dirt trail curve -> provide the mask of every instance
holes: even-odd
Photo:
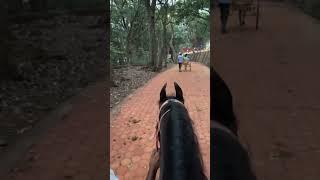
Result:
[[[30,133],[26,133],[17,146],[8,151],[8,154],[1,158],[0,166],[2,171],[9,167],[4,167],[10,164],[14,166],[9,174],[5,177],[0,174],[1,180],[61,180],[66,179],[91,180],[106,179],[107,168],[106,159],[106,111],[108,107],[106,105],[106,81],[88,87],[79,95],[73,98],[46,119],[42,120]],[[12,164],[15,160],[19,160],[17,164]]]
[[[234,96],[235,108],[240,124],[240,132],[243,142],[248,142],[251,153],[254,167],[260,180],[317,180],[320,176],[319,166],[320,160],[320,133],[319,129],[320,123],[320,84],[318,79],[320,75],[319,69],[320,65],[320,22],[304,14],[299,10],[287,4],[262,2],[262,6],[260,31],[255,31],[253,18],[247,22],[247,26],[239,29],[236,15],[230,18],[230,33],[222,36],[218,25],[215,34],[214,65],[229,85]],[[220,24],[218,14],[214,20],[216,25]]]
[[[186,106],[190,115],[194,122],[194,126],[197,134],[204,161],[207,174],[210,175],[210,149],[209,144],[210,140],[209,121],[209,106],[210,102],[209,97],[210,92],[209,75],[209,69],[203,65],[194,63],[192,67],[192,72],[178,72],[178,67],[176,66],[158,75],[147,83],[146,85],[138,90],[122,104],[120,112],[111,119],[111,138],[110,142],[111,150],[110,155],[111,167],[122,180],[144,180],[147,173],[150,154],[155,145],[154,135],[156,122],[158,117],[158,103],[160,90],[166,81],[168,83],[167,90],[167,94],[174,93],[173,81],[176,81],[182,88],[186,102]]]

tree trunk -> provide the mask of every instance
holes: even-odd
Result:
[[[9,69],[8,50],[8,37],[9,33],[8,26],[8,11],[7,7],[8,7],[5,1],[6,0],[0,0],[0,77],[1,79],[0,80],[6,79],[8,77],[9,73]]]
[[[163,23],[163,51],[165,63],[165,67],[167,67],[167,57],[168,55],[167,48],[168,50],[167,45],[167,13],[168,15],[167,10],[167,0],[165,3],[165,13]]]
[[[155,13],[154,10],[151,14],[150,19],[150,38],[149,42],[150,46],[150,59],[151,65],[152,65],[154,70],[156,70],[156,62],[155,64],[156,58],[157,49],[156,45],[156,41],[155,24]]]
[[[131,63],[132,61],[132,56],[133,50],[132,52],[133,47],[132,49],[132,42],[133,44],[132,40],[131,36],[132,38],[130,31],[127,38],[126,47],[126,55],[125,55],[127,58],[128,63]]]
[[[46,12],[47,10],[47,0],[30,0],[30,2],[31,10],[37,12]]]
[[[145,0],[145,4],[148,12],[149,18],[149,33],[150,31],[149,40],[149,59],[150,65],[153,69],[155,72],[157,68],[156,64],[157,52],[156,36],[155,27],[155,16],[156,0],[152,0],[151,6],[149,0]]]
[[[172,32],[171,37],[169,44],[172,52],[172,58],[175,63],[177,59],[177,52],[175,50],[173,42],[174,36],[174,31],[173,24],[171,24],[171,28]]]
[[[136,51],[136,43],[135,45],[136,39],[136,34],[139,33],[137,29],[137,20],[139,20],[138,17],[138,10],[136,10],[135,14],[130,23],[126,24],[126,31],[128,32],[127,36],[126,45],[126,54],[128,61],[129,65],[130,64],[132,63],[135,56]],[[123,21],[125,21],[124,19]]]
[[[8,3],[8,9],[9,13],[18,13],[22,11],[23,9],[23,7],[22,0],[9,0]]]
[[[163,61],[165,61],[165,67],[167,67],[167,43],[166,38],[167,40],[166,33],[167,33],[166,30],[166,16],[162,21],[163,28],[162,35],[162,44],[160,45],[160,38],[159,39],[159,45],[161,46],[158,47],[160,48],[159,51],[160,52],[159,55],[159,59],[158,70],[161,70],[163,66]],[[161,33],[160,31],[159,34]]]
[[[157,59],[156,63],[157,71],[160,71],[162,69],[163,59],[163,54],[162,49],[163,45],[161,44],[162,40],[161,42],[161,38],[160,35],[157,39],[156,44],[157,42]],[[158,34],[161,34],[161,32],[159,29]]]

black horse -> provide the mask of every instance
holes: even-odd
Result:
[[[160,180],[208,180],[204,173],[203,163],[198,141],[192,125],[192,121],[184,104],[184,99],[182,90],[176,82],[174,84],[176,96],[166,96],[166,83],[162,88],[160,94],[160,99],[159,104],[160,108],[159,119],[157,127],[157,138],[160,143]]]
[[[250,160],[247,152],[240,143],[238,139],[238,124],[233,109],[233,102],[232,95],[229,88],[224,81],[212,67],[211,69],[211,124],[210,135],[211,133],[210,142],[211,147],[210,149],[211,153],[210,157],[211,167],[211,178],[218,180],[257,180],[251,168]]]

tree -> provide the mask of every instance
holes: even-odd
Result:
[[[149,60],[150,64],[154,71],[158,70],[157,69],[156,63],[157,53],[156,37],[155,22],[155,14],[156,4],[156,0],[151,0],[151,4],[150,5],[150,0],[145,0],[145,6],[147,10],[149,18],[149,49],[150,47],[149,54]]]
[[[210,11],[209,7],[210,3],[209,0],[187,0],[183,1],[178,1],[176,5],[177,12],[175,16],[177,20],[177,22],[182,22],[186,24],[187,28],[189,41],[192,42],[193,46],[195,47],[199,47],[200,45],[204,45],[206,40],[210,38],[209,20]]]
[[[182,21],[184,19],[192,20],[195,19],[199,19],[208,20],[210,11],[209,9],[210,1],[208,0],[185,0],[183,1],[179,1],[176,3],[177,17],[178,21]]]
[[[8,28],[8,4],[4,1],[6,0],[0,0],[0,72],[1,80],[2,80],[6,77],[8,77],[9,66],[8,53],[8,46],[7,44],[9,31]]]
[[[171,32],[171,36],[170,38],[169,45],[171,53],[171,58],[174,62],[176,60],[177,56],[176,47],[175,49],[174,42],[175,35],[174,26],[175,22],[174,20],[174,16],[176,12],[175,11],[175,0],[171,0],[171,5],[172,6],[168,7],[169,12],[168,13],[168,23],[170,24]]]
[[[47,0],[29,0],[29,1],[31,8],[32,11],[41,12],[46,12],[47,10]]]
[[[112,36],[110,37],[111,41],[111,54],[113,63],[119,63],[123,64],[128,63],[133,64],[144,61],[144,57],[149,47],[147,43],[144,43],[149,40],[145,35],[148,29],[148,22],[146,22],[147,14],[145,9],[144,0],[117,0],[112,2],[111,3],[111,14]]]
[[[195,45],[203,43],[209,36],[208,21],[206,11],[206,7],[200,3],[193,7],[185,6],[181,1],[171,0],[111,0],[111,25],[112,27],[110,47],[112,63],[121,64],[141,64],[141,61],[144,65],[148,64],[154,71],[162,69],[163,60],[166,60],[169,48],[173,58],[177,58],[177,53],[178,49],[184,46],[192,46],[193,40]],[[177,12],[186,7],[194,12],[198,12],[200,17],[195,17],[187,11]],[[197,3],[196,0],[187,0],[188,2]],[[210,2],[204,0],[200,2]],[[167,62],[165,61],[165,67]]]
[[[16,13],[20,12],[23,8],[22,0],[9,0],[8,3],[8,9],[9,13]]]
[[[165,67],[167,67],[167,57],[168,51],[167,34],[168,16],[168,0],[165,0],[163,1],[160,0],[158,1],[161,6],[160,13],[161,20],[163,32],[162,30],[162,46],[160,55],[159,60],[159,65],[158,69],[160,70],[162,67],[163,62],[161,61],[165,60]]]

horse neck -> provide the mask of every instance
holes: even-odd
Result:
[[[184,179],[203,179],[199,177],[203,175],[203,165],[200,152],[198,143],[197,138],[194,133],[192,125],[191,120],[186,109],[180,105],[171,105],[171,109],[167,116],[165,116],[161,123],[160,132],[160,139],[161,143],[160,148],[160,175],[161,179],[173,179],[177,180]]]
[[[229,111],[231,112],[228,112],[228,116],[213,116],[213,120],[212,121],[213,123],[217,123],[223,126],[233,133],[234,135],[238,136],[238,123],[235,115],[233,111]],[[213,113],[215,113],[214,111]]]

